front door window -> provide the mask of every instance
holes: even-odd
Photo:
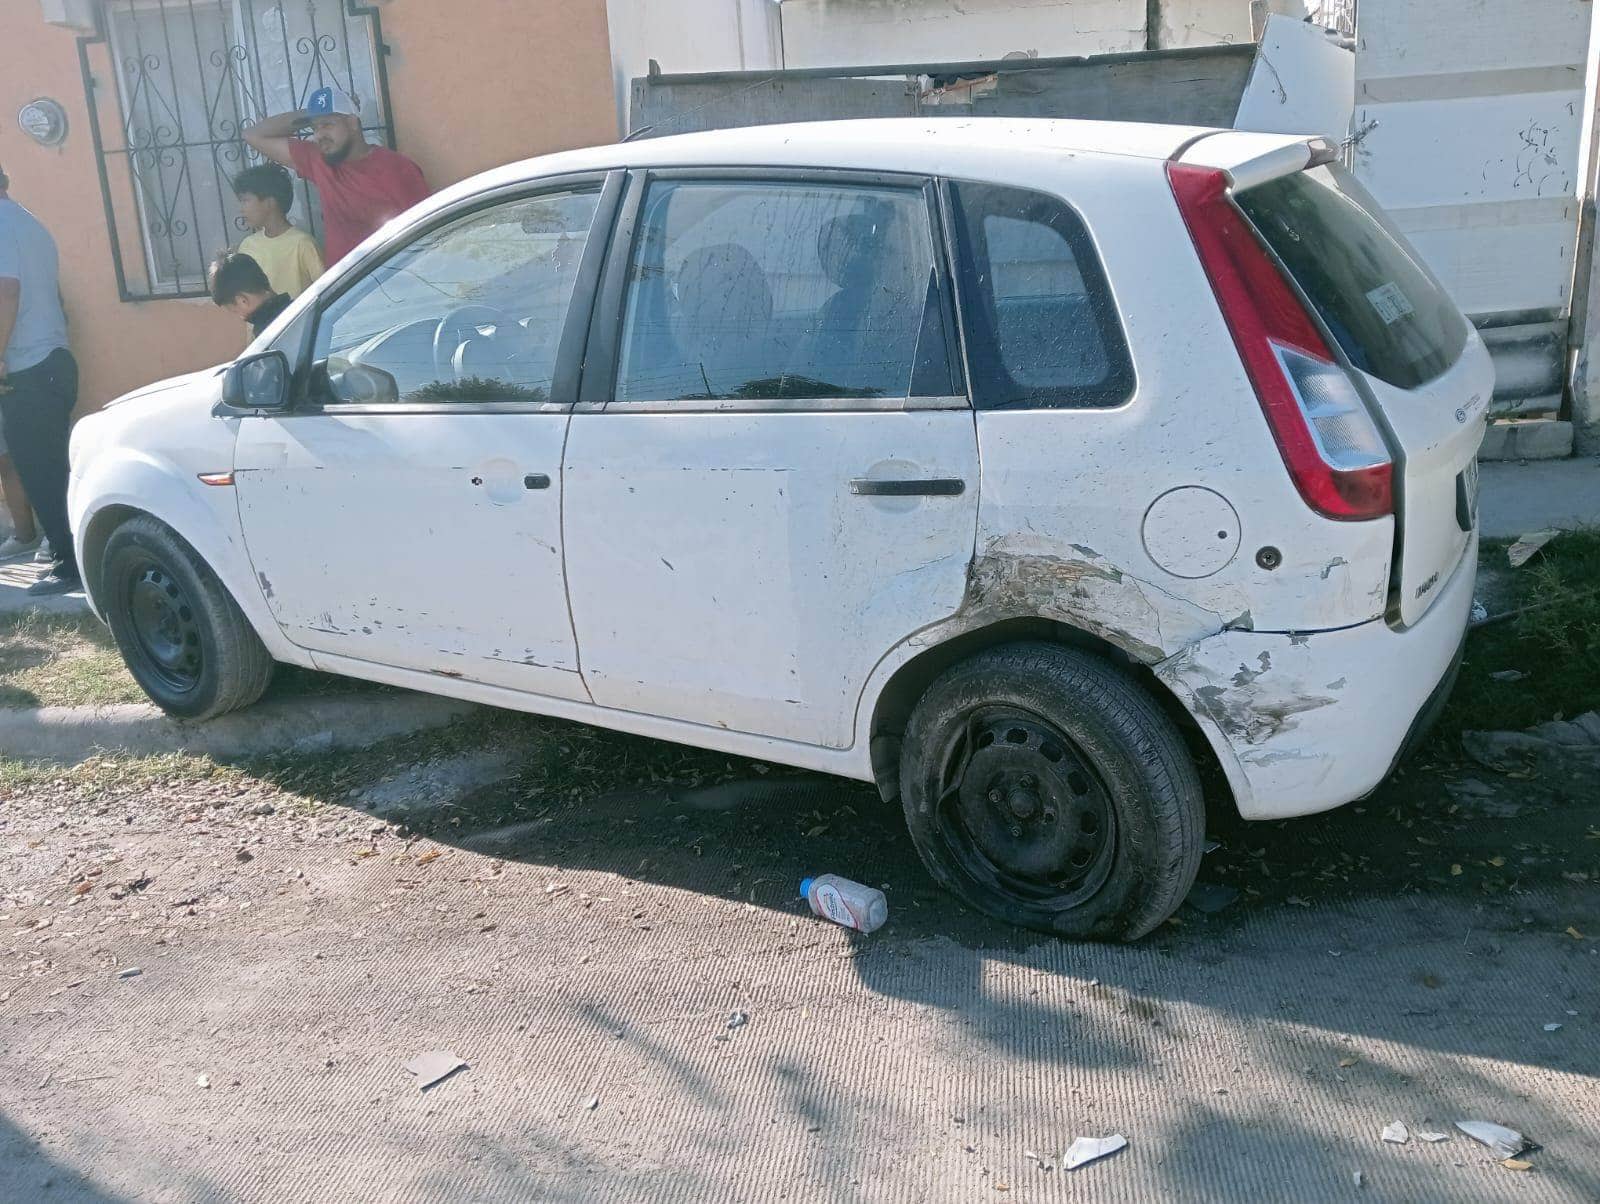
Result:
[[[596,187],[507,201],[467,215],[428,232],[381,262],[325,311],[317,332],[315,359],[326,364],[327,382],[321,401],[339,403],[548,402],[561,333],[600,195]]]

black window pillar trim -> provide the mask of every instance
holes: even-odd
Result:
[[[956,281],[962,346],[968,362],[968,384],[974,410],[1117,409],[1137,396],[1139,376],[1112,283],[1107,273],[1093,232],[1075,205],[1054,191],[973,178],[940,178],[941,206],[948,219],[949,255]],[[970,372],[973,360],[999,356],[998,335],[981,297],[977,297],[973,279],[977,274],[977,250],[964,226],[965,209],[959,195],[963,187],[1000,189],[1030,196],[1036,202],[1053,206],[1066,220],[1063,228],[1047,222],[1061,235],[1071,251],[1090,300],[1096,328],[1115,374],[1107,387],[1097,390],[1072,387],[1057,390],[1060,400],[1035,397],[998,406],[987,401]]]

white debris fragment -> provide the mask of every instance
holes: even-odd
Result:
[[[142,974],[142,970],[138,967],[129,967],[118,971],[117,978],[126,979],[136,977]]]
[[[1560,1030],[1564,1026],[1560,1023],[1547,1023],[1543,1025],[1543,1032],[1552,1033]]]
[[[1430,1130],[1419,1130],[1416,1135],[1420,1140],[1431,1143],[1438,1143],[1450,1140],[1449,1133]]]
[[[1507,556],[1510,567],[1517,568],[1523,565],[1560,533],[1558,528],[1548,528],[1524,534],[1508,549]]]
[[[196,1086],[202,1089],[209,1089],[211,1086],[208,1075],[202,1074],[197,1076],[196,1081]]]
[[[598,1096],[592,1096],[584,1101],[584,1109],[592,1111],[598,1108],[600,1101]]]
[[[1355,1187],[1359,1189],[1364,1188],[1364,1175],[1362,1171],[1358,1170],[1352,1173],[1352,1180]]]
[[[1483,1121],[1456,1121],[1455,1127],[1473,1139],[1488,1147],[1497,1159],[1514,1158],[1526,1149],[1529,1143],[1519,1132],[1493,1122]]]
[[[1395,1144],[1407,1144],[1410,1138],[1409,1128],[1402,1121],[1395,1121],[1386,1126],[1383,1130],[1381,1135],[1383,1142]]]
[[[420,1090],[425,1090],[467,1066],[466,1062],[449,1050],[433,1050],[420,1053],[404,1064],[404,1068],[418,1077],[417,1084]]]
[[[729,1030],[738,1029],[748,1023],[749,1019],[748,1013],[740,1010],[735,1010],[729,1015],[726,1026]]]
[[[1078,1137],[1062,1156],[1062,1163],[1065,1169],[1074,1170],[1089,1163],[1113,1154],[1127,1146],[1128,1142],[1124,1136],[1118,1134],[1105,1137]]]

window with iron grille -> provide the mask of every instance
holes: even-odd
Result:
[[[205,269],[211,258],[247,235],[231,186],[231,178],[260,159],[243,141],[243,129],[271,114],[301,108],[312,91],[329,84],[358,98],[368,140],[393,146],[380,18],[375,7],[350,0],[104,0],[96,34],[79,39],[79,52],[119,292],[124,300],[207,295]],[[321,218],[315,192],[299,181],[291,220],[321,238]]]

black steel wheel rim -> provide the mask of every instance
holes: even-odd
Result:
[[[999,707],[975,710],[947,748],[942,762],[936,818],[939,837],[962,868],[980,884],[1032,905],[1056,912],[1071,909],[1091,898],[1107,880],[1116,855],[1116,812],[1111,793],[1086,753],[1050,721],[1019,708]]]
[[[146,561],[132,567],[127,577],[126,610],[137,654],[147,670],[173,691],[186,692],[198,686],[204,666],[200,623],[190,599],[172,574],[158,562]]]

